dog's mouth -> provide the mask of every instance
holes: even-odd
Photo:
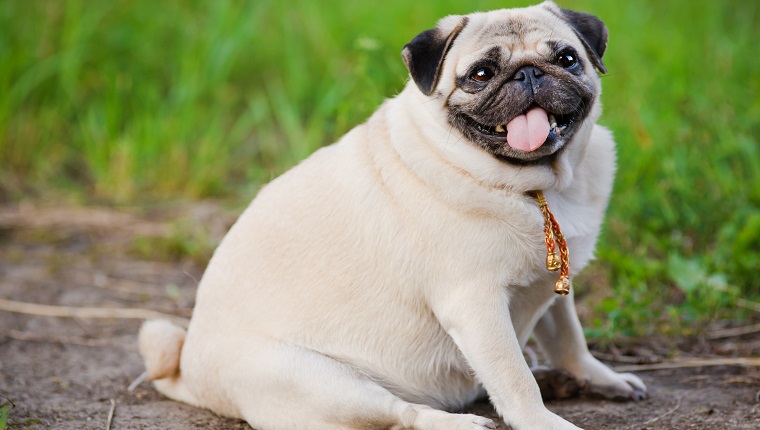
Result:
[[[574,122],[574,118],[570,115],[554,114],[547,114],[547,120],[549,124],[549,130],[547,138],[555,136],[560,138],[570,125]],[[507,138],[507,125],[501,125],[491,126],[479,123],[470,117],[466,117],[468,124],[482,134],[495,137]]]
[[[572,137],[577,128],[579,113],[551,113],[534,104],[523,113],[502,124],[492,125],[483,124],[468,116],[463,115],[467,125],[486,149],[500,159],[520,164],[542,162],[554,156]]]

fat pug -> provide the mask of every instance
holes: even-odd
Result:
[[[521,350],[531,333],[553,365],[608,393],[634,398],[643,396],[646,386],[635,375],[615,373],[589,354],[570,293],[563,298],[552,291],[558,274],[546,269],[545,218],[534,196],[542,191],[570,249],[569,276],[578,273],[592,257],[616,168],[612,133],[595,124],[600,114],[600,78],[608,33],[599,18],[546,3],[537,6],[447,17],[406,44],[401,54],[412,79],[398,96],[384,102],[369,119],[264,187],[228,233],[213,256],[198,289],[195,311],[186,331],[165,321],[148,321],[140,331],[139,343],[149,377],[162,394],[227,416],[242,418],[257,430],[354,429],[479,430],[496,428],[491,419],[455,412],[486,394],[504,421],[514,429],[576,429],[574,425],[547,410]]]

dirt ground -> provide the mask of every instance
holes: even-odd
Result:
[[[106,429],[112,411],[111,429],[247,429],[245,422],[218,417],[210,412],[165,399],[146,383],[129,392],[126,388],[143,370],[134,337],[140,324],[139,318],[106,318],[89,315],[48,316],[52,314],[83,312],[60,307],[135,308],[188,317],[192,309],[195,289],[209,250],[235,219],[235,213],[217,204],[178,205],[154,210],[116,210],[28,204],[0,207],[0,310],[0,339],[0,430],[7,429]],[[642,339],[605,352],[612,366],[632,366],[626,362],[655,361],[660,368],[675,362],[674,368],[650,369],[639,367],[636,371],[648,385],[651,398],[634,404],[581,398],[550,402],[548,408],[586,429],[760,429],[760,336],[756,333],[709,341],[702,339]],[[472,406],[473,412],[495,418],[494,411],[486,402]],[[25,308],[17,302],[58,306]],[[693,357],[708,361],[693,363]]]

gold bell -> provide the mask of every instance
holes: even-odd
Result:
[[[551,271],[556,271],[560,269],[561,265],[560,260],[554,251],[550,253],[547,253],[546,262],[546,268]]]
[[[570,290],[570,282],[568,276],[560,276],[559,280],[555,283],[554,292],[560,295],[564,296],[569,294]]]

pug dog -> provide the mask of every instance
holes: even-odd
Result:
[[[646,388],[637,376],[614,372],[589,354],[571,294],[562,297],[552,291],[558,275],[546,269],[545,218],[534,195],[541,190],[566,240],[571,278],[591,260],[616,171],[612,133],[595,123],[600,115],[600,77],[607,40],[606,26],[594,15],[566,10],[549,1],[537,6],[442,18],[435,28],[421,33],[403,48],[402,56],[412,79],[398,96],[384,102],[369,119],[264,187],[221,242],[199,285],[195,309],[187,331],[166,321],[148,321],[140,331],[139,344],[149,378],[164,395],[226,416],[242,418],[258,430],[351,429],[479,430],[496,428],[492,419],[457,412],[481,396],[487,396],[505,423],[515,429],[573,429],[577,427],[548,410],[521,351],[531,333],[551,363],[610,396],[642,398]]]

